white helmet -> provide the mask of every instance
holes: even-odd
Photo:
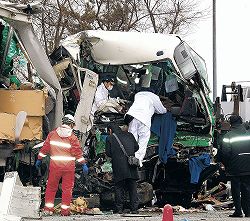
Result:
[[[75,124],[75,119],[71,114],[67,114],[63,117],[62,122],[66,124],[71,124],[69,123]]]

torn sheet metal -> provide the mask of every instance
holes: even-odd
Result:
[[[54,121],[52,121],[52,128],[53,128],[60,125],[61,124],[61,120],[63,116],[63,103],[62,90],[59,82],[54,71],[44,50],[39,41],[34,33],[33,29],[31,24],[19,21],[13,21],[13,20],[9,22],[15,29],[29,55],[30,59],[32,63],[43,80],[47,83],[54,89],[55,89],[57,95],[55,111],[54,116]]]
[[[32,24],[31,16],[21,12],[13,8],[10,8],[0,4],[0,17],[6,21],[14,28],[18,38],[19,38],[25,49],[28,53],[29,58],[37,71],[43,80],[54,89],[57,95],[55,111],[51,119],[52,128],[60,125],[63,114],[63,103],[62,90],[59,82],[54,71],[44,50],[42,46],[36,36],[33,29]]]
[[[14,3],[6,1],[0,1],[0,5],[7,6],[5,7],[10,7],[15,9],[20,10],[24,12],[26,11],[30,11],[31,14],[41,13],[44,9],[42,4],[40,3],[42,2],[36,2],[38,1],[32,2],[34,3],[24,4]]]
[[[92,126],[90,117],[92,105],[94,98],[94,97],[98,82],[98,75],[92,71],[91,71],[87,69],[81,68],[82,71],[85,71],[85,78],[79,104],[78,105],[76,110],[75,115],[76,124],[75,129],[81,131],[79,132],[85,133],[89,130],[90,130]]]
[[[21,21],[27,23],[32,23],[32,19],[31,16],[26,16],[28,15],[21,12],[16,9],[4,6],[3,4],[0,4],[1,16],[3,18],[7,19],[9,22],[9,20],[16,21]]]
[[[72,35],[68,36],[66,39],[61,42],[62,46],[64,46],[74,59],[77,60],[79,58],[80,54],[80,45],[82,41],[85,37],[83,36],[85,36],[84,32],[79,32],[79,33]]]

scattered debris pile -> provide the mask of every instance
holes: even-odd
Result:
[[[208,211],[210,211],[216,209],[221,209],[232,208],[233,206],[233,202],[231,199],[231,193],[230,184],[226,184],[222,182],[221,182],[216,186],[207,191],[203,194],[198,195],[198,198],[193,202],[198,205],[197,206],[199,209],[200,207]]]
[[[197,198],[192,201],[191,205],[192,207],[188,209],[178,205],[173,207],[175,215],[176,214],[185,213],[189,213],[207,211],[223,210],[227,209],[231,209],[233,206],[233,202],[231,198],[231,195],[230,184],[221,182],[219,184],[210,189],[206,191],[200,192],[197,196]]]
[[[84,214],[97,215],[102,214],[101,210],[98,208],[91,208],[89,207],[89,203],[86,198],[82,197],[78,197],[78,198],[72,201],[70,205],[70,208],[71,214]],[[60,214],[61,210],[61,203],[55,207],[55,213]]]

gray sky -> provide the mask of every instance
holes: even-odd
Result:
[[[250,80],[250,75],[248,72],[248,65],[250,65],[250,42],[250,27],[249,23],[250,19],[250,0],[217,0],[217,78],[218,82],[217,89],[217,96],[221,96],[221,88],[222,84],[229,84],[233,81],[246,81]],[[213,81],[212,52],[212,14],[211,17],[205,21],[201,21],[198,25],[194,33],[184,38],[206,61],[208,71],[209,81],[212,90]],[[212,6],[212,0],[202,0],[202,6]]]

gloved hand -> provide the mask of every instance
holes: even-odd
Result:
[[[82,166],[82,169],[84,174],[88,174],[88,171],[89,169],[86,163],[85,162]]]
[[[124,100],[119,97],[116,98],[117,103],[125,105],[125,100]]]
[[[117,97],[116,100],[117,103],[120,103],[120,97]]]
[[[43,161],[38,159],[35,164],[36,169],[39,169],[42,163],[42,162]]]

